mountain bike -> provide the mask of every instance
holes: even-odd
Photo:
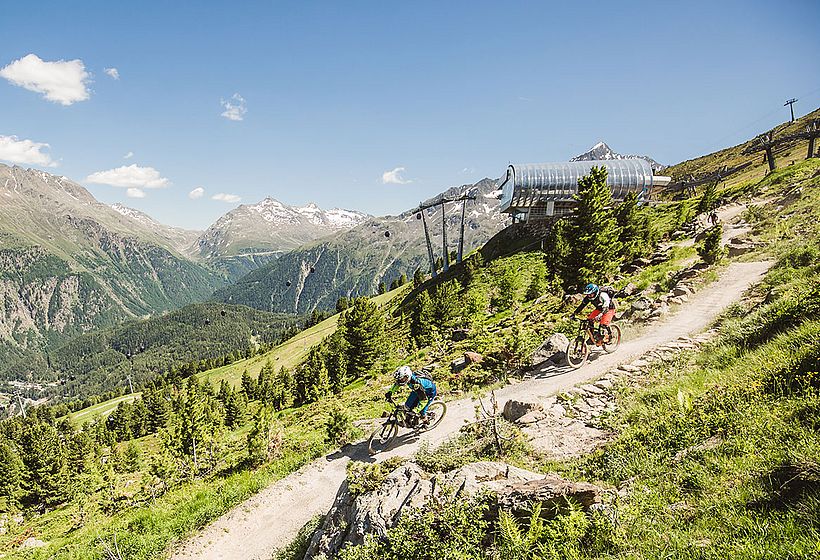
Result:
[[[589,354],[589,344],[595,344],[596,347],[602,347],[606,353],[613,353],[621,343],[621,331],[619,327],[613,324],[600,326],[600,335],[591,328],[587,319],[583,318],[579,320],[579,328],[576,337],[570,341],[566,354],[567,361],[570,366],[577,369],[585,363]]]
[[[400,427],[412,429],[417,433],[423,433],[436,427],[442,420],[446,412],[446,405],[437,396],[427,409],[426,417],[422,418],[416,413],[406,409],[404,405],[390,401],[394,408],[382,424],[371,435],[368,442],[369,454],[374,455],[386,450],[398,433]]]

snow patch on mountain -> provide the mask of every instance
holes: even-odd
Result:
[[[650,163],[653,171],[658,172],[664,169],[666,166],[659,163],[650,157],[645,155],[623,155],[618,153],[613,150],[604,142],[598,142],[588,151],[570,159],[570,161],[588,161],[634,159],[643,159]]]

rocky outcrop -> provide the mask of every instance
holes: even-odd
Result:
[[[427,474],[415,463],[406,463],[389,474],[377,489],[358,496],[352,495],[347,482],[343,484],[325,521],[310,542],[305,559],[333,558],[344,547],[362,544],[368,534],[377,538],[386,536],[389,529],[395,526],[401,515],[415,508],[423,507],[429,498],[444,493],[457,499],[469,496],[488,495],[492,501],[491,512],[508,511],[514,514],[525,514],[527,504],[541,503],[543,515],[554,514],[558,506],[563,506],[571,499],[586,509],[600,501],[602,489],[587,483],[576,483],[551,474],[547,476],[500,462],[476,462],[447,473],[436,475]]]
[[[529,517],[532,512],[532,504],[541,504],[541,515],[548,518],[554,516],[556,511],[564,509],[569,501],[579,504],[583,509],[588,511],[596,504],[600,504],[602,500],[602,488],[589,483],[570,481],[554,475],[547,475],[546,477],[526,482],[511,484],[497,492],[497,504],[500,509],[521,517]]]

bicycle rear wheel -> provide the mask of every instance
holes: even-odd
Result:
[[[621,341],[621,332],[620,328],[616,325],[610,325],[607,327],[609,330],[609,335],[604,337],[606,341],[602,345],[604,349],[607,353],[611,353],[615,351],[619,346]]]
[[[391,418],[373,432],[370,437],[368,443],[368,450],[371,456],[386,450],[391,442],[396,436],[398,432],[398,427],[395,419]]]
[[[588,354],[588,348],[586,343],[582,337],[578,337],[569,344],[566,354],[567,363],[574,368],[578,368],[586,361]]]
[[[446,406],[444,402],[437,400],[430,404],[427,410],[428,420],[427,424],[419,428],[420,432],[428,431],[436,427],[442,420],[446,412]]]

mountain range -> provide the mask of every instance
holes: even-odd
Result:
[[[430,270],[421,216],[413,210],[394,216],[371,218],[357,226],[328,238],[313,242],[285,254],[217,292],[215,296],[219,301],[245,305],[268,311],[308,313],[315,309],[333,309],[338,298],[375,294],[380,282],[388,283],[404,274],[410,278],[416,269]],[[452,188],[421,204],[425,206],[443,197],[449,199],[469,191],[477,197],[467,203],[465,217],[465,253],[478,247],[508,223],[509,217],[499,212],[497,199],[500,194],[494,180],[484,179],[474,184]],[[445,214],[449,253],[457,249],[461,212],[461,204],[448,203]],[[442,255],[442,217],[440,207],[436,206],[425,210],[433,247],[437,257]]]

